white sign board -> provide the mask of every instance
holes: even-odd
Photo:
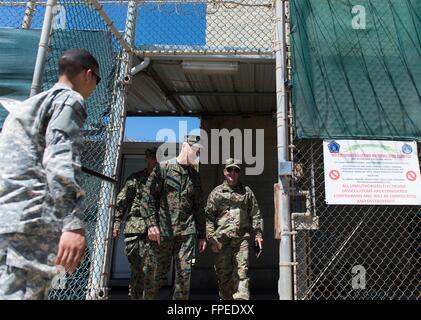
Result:
[[[421,205],[421,183],[417,147],[416,142],[391,141],[363,140],[325,140],[323,144],[325,189],[326,193],[326,203],[332,205]]]

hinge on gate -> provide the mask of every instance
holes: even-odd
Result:
[[[293,172],[293,163],[290,161],[285,161],[283,162],[279,162],[279,169],[278,167],[279,176],[292,176]]]
[[[294,266],[298,265],[298,262],[279,262],[279,266],[283,266],[287,267]]]
[[[299,232],[295,231],[283,231],[282,233],[281,231],[281,236],[284,236],[295,235]]]

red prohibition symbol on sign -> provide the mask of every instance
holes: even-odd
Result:
[[[338,180],[340,177],[340,172],[337,170],[331,170],[329,173],[329,177],[333,180]]]
[[[407,179],[410,181],[415,181],[417,178],[417,174],[413,171],[408,171],[406,174]]]

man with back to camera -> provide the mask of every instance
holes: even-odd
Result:
[[[150,174],[157,164],[156,156],[157,148],[146,149],[145,158],[148,166],[144,170],[134,173],[128,177],[123,188],[118,195],[115,207],[116,211],[114,221],[113,238],[119,237],[121,226],[125,213],[127,212],[126,222],[124,230],[125,242],[125,253],[130,264],[131,276],[129,288],[129,294],[132,299],[142,299],[149,300],[154,298],[154,280],[156,265],[154,253],[151,242],[148,238],[147,233],[148,203],[149,205],[148,191],[146,188],[146,183]]]
[[[86,244],[81,204],[85,194],[80,185],[81,164],[80,159],[80,149],[82,142],[81,130],[87,117],[84,101],[95,89],[100,80],[98,61],[85,49],[71,49],[64,52],[59,60],[59,80],[53,87],[24,101],[19,108],[15,108],[7,117],[0,135],[0,229],[0,299],[45,299],[52,279],[57,273],[56,265],[62,265],[68,273],[73,273],[83,258]]]
[[[207,219],[206,228],[207,238],[211,246],[211,250],[215,253],[215,269],[218,281],[220,299],[224,300],[249,300],[250,294],[248,272],[248,260],[250,236],[252,229],[255,234],[255,243],[262,251],[263,241],[263,219],[255,196],[251,189],[240,182],[240,161],[236,159],[231,158],[226,160],[224,172],[225,180],[222,184],[213,189],[208,198],[206,209],[206,215]]]

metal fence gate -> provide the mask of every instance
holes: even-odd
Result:
[[[64,30],[59,28],[53,29],[51,40],[51,52],[49,56],[44,82],[44,87],[50,87],[57,74],[57,59],[62,51],[74,47],[81,47],[86,49],[96,56],[100,65],[103,82],[100,83],[95,92],[87,101],[88,118],[84,128],[85,141],[82,153],[82,162],[84,173],[82,185],[86,191],[85,208],[85,220],[88,245],[85,258],[75,274],[67,279],[65,288],[50,290],[49,299],[99,299],[107,297],[107,285],[108,277],[107,273],[110,257],[111,238],[110,234],[112,211],[109,206],[115,197],[117,168],[120,157],[125,115],[125,78],[128,72],[130,56],[127,50],[111,31],[97,2],[77,1],[66,0],[60,2],[60,10],[65,10],[67,17],[74,17]],[[131,34],[128,30],[124,36],[124,40],[131,42]],[[84,19],[76,19],[77,15]]]
[[[43,78],[42,89],[47,90],[58,80],[58,60],[62,52],[70,48],[85,48],[95,56],[99,63],[102,80],[93,94],[86,102],[88,117],[83,129],[85,141],[81,155],[83,169],[81,184],[86,193],[86,197],[83,203],[87,241],[87,247],[84,260],[73,275],[66,275],[66,279],[51,288],[48,299],[57,300],[101,299],[106,297],[107,277],[105,270],[109,259],[111,211],[109,205],[114,197],[117,171],[125,112],[125,80],[129,59],[128,55],[101,15],[101,11],[94,3],[81,0],[62,0],[52,8],[56,16],[52,26],[46,65]],[[32,1],[23,2],[3,1],[0,5],[1,14],[0,27],[6,28],[40,30],[46,9],[52,2]],[[125,37],[128,42],[131,38]]]

